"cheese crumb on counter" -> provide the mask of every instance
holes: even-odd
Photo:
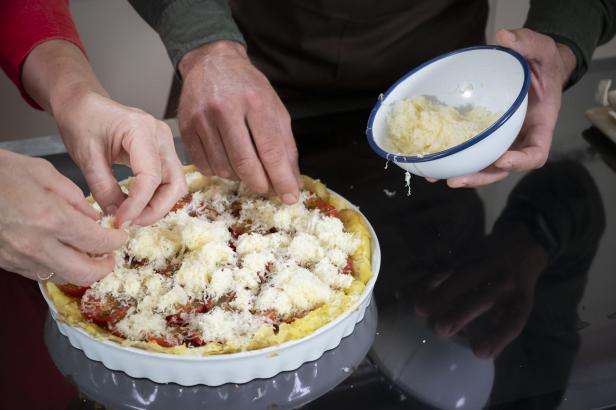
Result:
[[[424,96],[410,98],[396,101],[387,120],[389,131],[389,137],[385,142],[387,150],[397,155],[418,156],[439,152],[460,144],[479,134],[495,122],[501,114],[494,113],[481,106],[468,106],[457,108],[443,104],[432,98]]]

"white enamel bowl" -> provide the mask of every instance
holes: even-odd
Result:
[[[369,144],[377,154],[416,175],[438,179],[444,179],[471,174],[487,167],[502,155],[511,145],[520,131],[526,114],[530,73],[526,60],[515,51],[498,46],[489,45],[466,48],[439,56],[417,67],[402,77],[380,97],[370,115],[366,132]],[[383,144],[389,136],[387,120],[394,101],[421,95],[435,97],[445,104],[456,107],[469,105],[482,106],[493,112],[503,113],[490,127],[466,142],[437,153],[421,156],[403,156],[388,152]]]
[[[363,319],[366,308],[370,305],[373,288],[379,272],[381,256],[379,243],[374,230],[362,214],[368,224],[372,242],[372,269],[373,275],[355,305],[334,320],[304,338],[287,342],[280,345],[257,350],[230,354],[207,356],[181,356],[152,352],[136,348],[126,347],[111,341],[99,340],[80,328],[72,326],[58,319],[58,311],[41,283],[40,289],[49,306],[51,315],[57,323],[61,333],[67,336],[72,346],[82,350],[88,358],[101,362],[109,369],[122,371],[134,378],[146,378],[158,383],[175,383],[186,386],[201,385],[216,386],[228,383],[243,383],[260,378],[269,378],[283,371],[295,370],[304,363],[318,359],[324,352],[338,346],[342,338],[352,333],[356,324]]]

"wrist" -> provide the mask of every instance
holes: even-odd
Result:
[[[55,116],[55,112],[72,101],[74,97],[88,91],[96,92],[102,95],[106,95],[105,91],[94,74],[83,52],[71,42],[65,40],[53,39],[42,43],[35,47],[27,57],[22,70],[22,81],[27,92],[40,106]]]
[[[574,53],[568,46],[561,43],[556,43],[557,48],[560,56],[561,62],[561,82],[563,86],[567,84],[571,77],[577,66],[577,59]]]
[[[243,58],[248,59],[248,56],[245,47],[241,44],[235,41],[222,40],[203,45],[192,50],[185,54],[180,60],[178,64],[178,69],[183,79],[196,66],[205,61],[215,58]]]
[[[57,122],[60,129],[62,129],[64,124],[73,120],[75,116],[80,116],[84,109],[91,106],[91,101],[93,101],[98,97],[109,97],[105,91],[92,86],[88,81],[74,81],[69,84],[54,88],[50,93],[49,106],[49,111]]]

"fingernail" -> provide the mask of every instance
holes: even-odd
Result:
[[[132,221],[130,220],[126,220],[128,221],[123,222],[121,226],[121,229],[126,229],[130,227],[132,223]]]
[[[501,169],[510,170],[512,166],[511,162],[504,162],[500,167]]]
[[[509,41],[514,42],[517,40],[517,37],[515,33],[511,31],[507,30],[503,30],[505,33]]]
[[[287,193],[282,196],[282,201],[287,204],[292,204],[296,202],[297,200],[297,196],[293,194]]]
[[[425,178],[428,182],[433,183],[438,181],[438,179],[427,177]]]

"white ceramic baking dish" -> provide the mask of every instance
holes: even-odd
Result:
[[[381,256],[378,240],[373,228],[362,214],[370,229],[372,248],[372,276],[355,305],[334,320],[301,339],[262,349],[230,354],[206,356],[179,356],[148,351],[136,348],[122,346],[112,341],[98,339],[82,329],[70,325],[58,319],[57,309],[47,294],[43,283],[39,284],[42,293],[49,306],[51,315],[58,324],[60,332],[65,335],[73,346],[83,351],[88,358],[101,362],[109,369],[122,371],[135,378],[146,378],[159,383],[175,383],[186,386],[199,385],[218,386],[227,383],[242,383],[261,378],[269,378],[283,371],[295,370],[304,363],[317,359],[326,351],[338,346],[342,338],[352,333],[356,323],[363,319],[365,311],[371,301],[372,291],[379,272]]]

